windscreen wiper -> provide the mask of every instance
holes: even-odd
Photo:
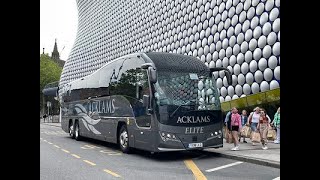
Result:
[[[190,102],[195,102],[195,100],[191,100],[189,101],[184,104],[179,105],[174,111],[174,112],[171,113],[169,117],[171,118],[181,106],[184,106],[189,105]]]

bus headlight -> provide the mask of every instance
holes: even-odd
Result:
[[[163,141],[169,141],[167,140],[175,141],[179,141],[176,136],[177,135],[175,135],[171,133],[162,132],[161,131],[160,136]]]

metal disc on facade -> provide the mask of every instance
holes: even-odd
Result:
[[[238,85],[235,86],[235,91],[236,95],[241,96],[243,92],[242,90],[242,86],[238,84]]]
[[[277,36],[275,32],[271,32],[268,36],[267,39],[267,43],[272,46],[274,43],[275,45],[276,39],[277,41]]]
[[[280,19],[278,18],[273,22],[272,27],[272,28],[274,32],[279,32],[280,30]]]
[[[241,45],[240,48],[242,53],[246,53],[248,51],[249,45],[245,40]]]
[[[264,75],[264,79],[267,81],[271,81],[273,78],[273,72],[270,68],[266,68],[263,73]]]
[[[270,87],[268,82],[264,81],[262,82],[261,82],[260,86],[261,92],[264,92],[270,90]]]
[[[242,89],[244,94],[247,95],[249,95],[251,92],[251,88],[249,84],[244,84]]]
[[[254,74],[254,78],[256,83],[261,83],[263,79],[263,73],[259,70],[257,70]]]
[[[280,42],[276,42],[273,46],[272,49],[273,55],[277,56],[280,55]]]
[[[278,88],[279,88],[279,84],[276,80],[272,80],[270,83],[270,90],[272,90]]]
[[[251,90],[253,94],[255,94],[259,92],[260,92],[260,88],[258,83],[254,82],[251,86]]]
[[[259,70],[264,71],[266,69],[268,64],[266,59],[265,58],[261,58],[258,63]]]
[[[274,77],[278,80],[280,80],[280,66],[277,66],[274,70]]]
[[[248,70],[249,72],[249,67],[248,63],[244,62],[243,64],[242,62],[241,69],[241,73],[243,74],[247,74]]]
[[[269,15],[269,20],[271,21],[275,21],[275,19],[277,19],[279,15],[279,11],[278,8],[273,8],[275,9],[272,9]]]
[[[254,82],[254,78],[253,74],[249,72],[248,74],[247,72],[245,79],[246,77],[246,83],[248,84],[252,84]]]
[[[245,60],[248,64],[249,63],[252,61],[253,57],[253,56],[252,52],[248,50],[249,51],[246,51],[245,56]]]

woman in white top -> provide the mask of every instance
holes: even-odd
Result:
[[[251,125],[251,129],[252,131],[256,131],[257,130],[257,126],[259,122],[260,114],[260,109],[261,108],[257,107],[256,108],[255,107],[253,111],[255,112],[250,113],[247,123],[249,126],[249,122]]]
[[[259,122],[260,116],[260,109],[261,108],[257,107],[256,108],[255,107],[253,111],[255,112],[251,112],[248,118],[247,124],[249,125],[250,123],[251,127],[252,132],[258,131],[257,130],[257,126]],[[255,145],[253,142],[252,145]]]

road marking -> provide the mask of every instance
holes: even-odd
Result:
[[[44,138],[39,138],[42,140]]]
[[[272,179],[275,180],[280,180],[280,175],[279,177]]]
[[[50,142],[46,142],[51,145],[52,144],[54,144]]]
[[[81,157],[75,154],[70,154],[73,156],[77,158],[81,158]]]
[[[100,148],[100,147],[92,145],[84,145],[84,146],[80,148],[85,149],[89,149]]]
[[[96,164],[87,160],[82,160],[85,162],[93,166],[97,165]]]
[[[47,142],[47,140],[42,140],[45,142]]]
[[[54,147],[59,148],[61,148],[59,146],[55,145],[54,146]]]
[[[237,162],[226,165],[211,169],[205,170],[207,172],[211,172],[219,170],[225,168],[229,167],[243,163],[244,162],[239,161]]]
[[[71,153],[70,152],[64,149],[60,149],[63,151],[67,153]]]
[[[116,177],[122,177],[116,173],[113,172],[107,169],[104,169],[103,171],[112,175]]]
[[[191,170],[196,180],[207,180],[207,179],[201,171],[192,160],[184,160],[185,165]]]

